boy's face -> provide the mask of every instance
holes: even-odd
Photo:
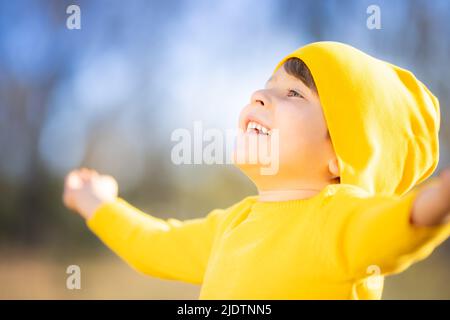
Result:
[[[329,183],[330,179],[329,162],[335,157],[318,94],[306,86],[302,81],[286,72],[281,66],[277,71],[267,82],[264,88],[253,93],[250,103],[241,110],[239,121],[239,129],[244,131],[243,137],[246,141],[253,135],[257,135],[258,145],[268,147],[271,152],[278,146],[278,172],[274,175],[263,176],[260,172],[261,163],[257,164],[243,163],[235,163],[238,167],[254,181],[258,188],[293,188],[298,187],[300,181],[304,184],[316,186],[320,188]],[[278,139],[270,139],[276,136],[265,135],[265,129],[258,133],[259,130],[248,130],[248,126],[253,122],[258,123],[273,132],[278,131]],[[256,151],[245,145],[238,145],[234,153],[241,152],[247,160]]]

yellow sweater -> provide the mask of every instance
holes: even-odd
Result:
[[[172,219],[164,220],[145,214],[119,198],[114,202],[103,204],[87,222],[88,226],[109,247],[138,271],[157,277],[202,284],[200,299],[377,299],[381,297],[384,275],[400,272],[413,263],[428,256],[436,246],[447,238],[450,233],[450,224],[432,228],[414,227],[409,224],[410,209],[418,188],[403,197],[370,196],[360,188],[348,185],[329,185],[313,198],[278,202],[258,202],[256,196],[251,196],[224,210],[214,210],[205,217],[183,221]]]

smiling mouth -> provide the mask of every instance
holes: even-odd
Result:
[[[254,121],[250,121],[247,123],[247,127],[246,132],[249,133],[253,133],[270,136],[271,134],[271,130],[268,128]]]

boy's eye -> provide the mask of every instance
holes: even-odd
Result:
[[[289,89],[288,92],[288,96],[291,97],[299,97],[303,98],[303,96],[297,91],[293,89]]]

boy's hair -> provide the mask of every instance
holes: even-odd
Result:
[[[312,75],[309,69],[305,63],[301,59],[297,58],[289,58],[283,65],[285,71],[292,76],[296,77],[300,80],[310,89],[318,95],[318,91]]]
[[[293,57],[295,58],[290,58],[285,62],[283,66],[286,72],[292,76],[293,76],[300,80],[310,89],[316,94],[318,95],[318,91],[312,75],[309,69],[305,63],[301,59]],[[332,183],[339,184],[340,182],[340,177],[334,178]],[[328,138],[332,139],[331,138],[329,132],[327,130]]]

